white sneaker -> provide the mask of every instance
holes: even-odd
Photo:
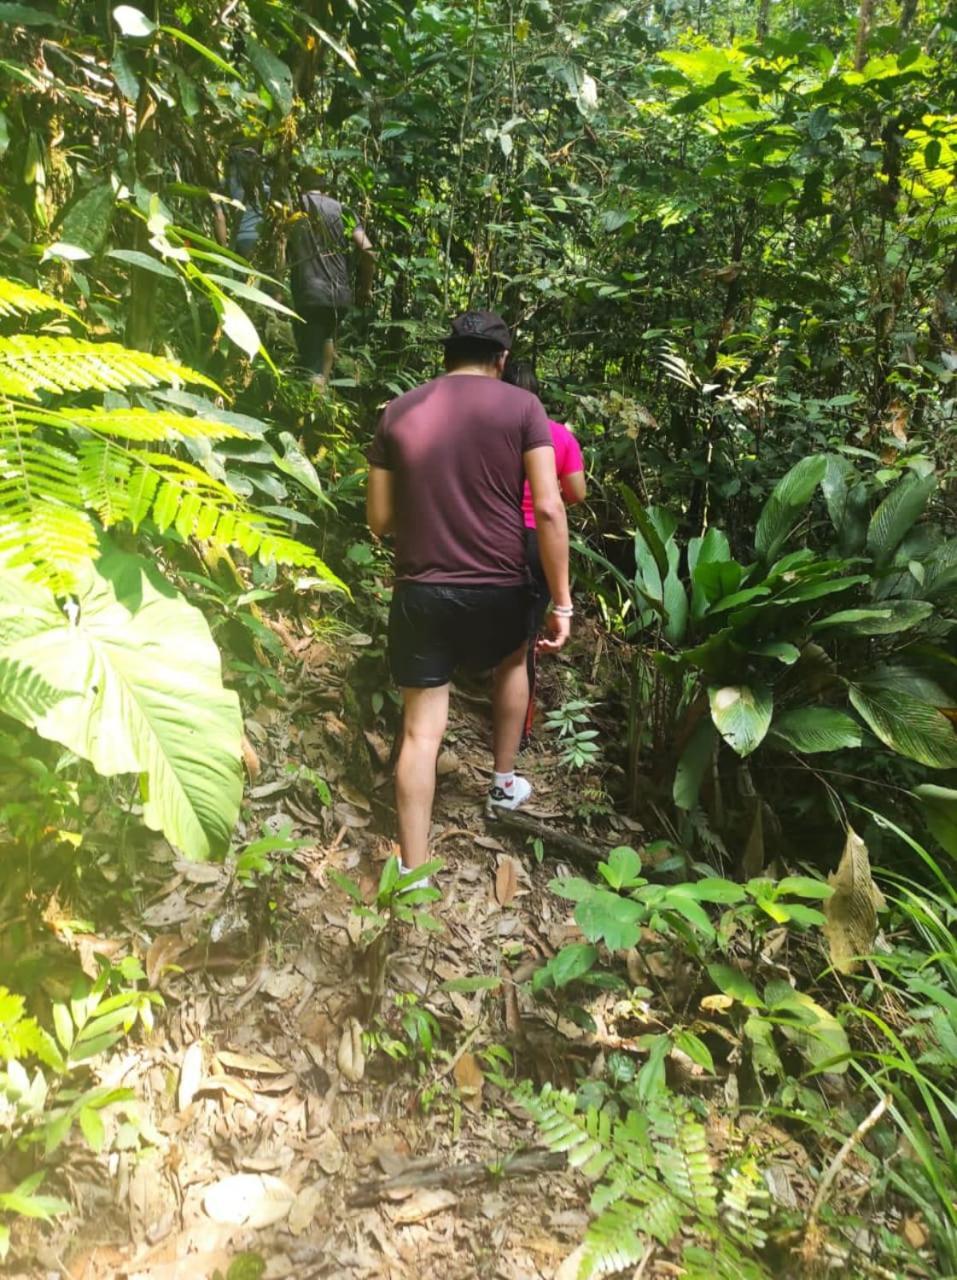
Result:
[[[430,887],[430,877],[427,875],[423,875],[415,882],[408,886],[408,891],[416,890]],[[410,874],[413,869],[408,867],[398,858],[400,876],[404,876]]]
[[[525,777],[516,774],[513,787],[510,791],[498,786],[491,787],[486,798],[486,814],[493,817],[496,810],[514,810],[526,802],[532,794],[532,786]]]

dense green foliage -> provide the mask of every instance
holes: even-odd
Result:
[[[598,825],[616,803],[664,839],[663,856],[619,847],[588,877],[555,880],[580,930],[532,979],[541,1002],[588,1028],[594,994],[617,990],[637,1016],[650,999],[667,1025],[629,1038],[644,1065],[619,1052],[574,1094],[518,1087],[545,1136],[598,1182],[580,1276],[606,1274],[693,1230],[680,1256],[686,1275],[764,1275],[818,1262],[821,1226],[841,1237],[841,1224],[817,1202],[807,1224],[768,1201],[759,1152],[746,1145],[710,1164],[701,1085],[675,1086],[674,1061],[735,1080],[742,1106],[843,1141],[882,1097],[888,1112],[866,1154],[874,1247],[896,1269],[914,1260],[885,1215],[920,1214],[939,1275],[957,1274],[953,1070],[957,1059],[954,858],[957,854],[957,437],[952,386],[957,364],[957,20],[939,0],[618,5],[597,0],[303,0],[153,0],[145,6],[0,3],[0,829],[14,893],[35,898],[34,865],[82,863],[88,812],[123,827],[132,811],[191,858],[224,854],[240,811],[242,704],[283,693],[276,640],[259,613],[276,597],[346,610],[380,643],[387,561],[362,530],[362,453],[379,403],[436,371],[434,342],[449,311],[473,303],[499,307],[538,366],[550,409],[574,425],[585,448],[591,494],[576,532],[578,592],[592,604],[601,644],[562,677],[568,697],[546,720],[584,794],[576,816]],[[73,1073],[151,1010],[138,973],[103,964],[65,1000],[28,1012],[13,972],[0,992],[0,1152],[54,1152],[76,1122],[94,1149],[103,1143],[99,1110],[126,1097],[72,1086]],[[379,254],[374,307],[347,317],[331,386],[322,398],[296,377],[282,264],[304,162],[363,221]],[[368,947],[426,913],[435,891],[383,882],[374,910],[346,878]],[[263,230],[251,263],[228,247],[239,209],[227,183],[231,149],[252,148]],[[42,1168],[0,1191],[0,1255],[12,1215],[52,1217],[64,1204],[38,1191]],[[402,1021],[419,1054],[432,1051],[432,1015],[412,1003]],[[691,975],[681,1000],[660,982],[661,963]]]

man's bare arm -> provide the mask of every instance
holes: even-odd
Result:
[[[358,265],[357,298],[360,304],[365,305],[371,300],[376,257],[372,243],[362,227],[356,227],[352,234],[352,238],[359,255]]]
[[[368,525],[372,533],[381,537],[394,531],[395,516],[394,483],[393,473],[386,469],[370,465],[367,485],[366,508]]]
[[[525,472],[531,489],[538,536],[539,554],[552,600],[559,607],[571,606],[568,567],[568,537],[566,513],[556,474],[554,450],[550,447],[540,447],[523,453]],[[570,617],[564,617],[551,613],[548,620],[551,639],[542,642],[542,647],[553,649],[561,648],[570,633]]]

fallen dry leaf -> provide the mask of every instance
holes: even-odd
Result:
[[[189,1045],[184,1054],[181,1066],[177,1094],[177,1104],[180,1111],[185,1110],[191,1103],[199,1088],[200,1083],[203,1077],[203,1050],[200,1042],[196,1041]]]
[[[304,1187],[298,1194],[290,1212],[287,1225],[292,1234],[298,1236],[304,1233],[312,1223],[317,1213],[322,1200],[322,1189],[316,1185]]]
[[[928,1234],[922,1222],[916,1217],[907,1217],[903,1220],[902,1231],[905,1238],[912,1248],[919,1250],[924,1248],[928,1242]]]
[[[224,1068],[248,1072],[252,1074],[271,1075],[280,1075],[286,1073],[287,1067],[280,1064],[272,1058],[265,1054],[255,1052],[251,1053],[243,1053],[230,1050],[218,1050],[215,1057]]]
[[[502,907],[508,906],[514,898],[518,887],[518,878],[519,866],[516,859],[508,855],[505,855],[500,859],[496,875],[495,888],[496,899]]]
[[[461,761],[455,753],[449,750],[443,750],[437,759],[436,768],[437,777],[442,777],[457,772],[461,767]]]
[[[448,1189],[420,1189],[410,1197],[388,1208],[387,1213],[393,1222],[400,1225],[407,1225],[419,1222],[432,1215],[449,1208],[457,1203],[457,1196]]]
[[[96,958],[98,956],[111,959],[124,949],[126,944],[120,939],[109,939],[100,937],[84,935],[76,935],[72,941],[78,954],[81,970],[94,981],[100,976],[101,970]]]
[[[411,1149],[407,1140],[400,1135],[392,1134],[381,1134],[370,1143],[370,1151],[383,1173],[392,1177],[406,1167],[411,1155]]]
[[[733,1006],[734,1002],[733,997],[720,993],[707,996],[701,999],[700,1004],[700,1009],[710,1012],[725,1012]]]
[[[205,1077],[199,1083],[195,1091],[197,1095],[216,1092],[223,1093],[239,1101],[251,1103],[255,1096],[252,1090],[242,1081],[230,1076],[224,1075],[223,1076]]]
[[[350,1017],[343,1029],[337,1053],[337,1065],[341,1074],[352,1083],[358,1083],[363,1077],[365,1069],[365,1060],[362,1045],[362,1027],[356,1018]]]
[[[341,1142],[336,1133],[331,1129],[327,1129],[318,1140],[310,1144],[310,1154],[324,1172],[330,1175],[337,1173],[342,1167],[345,1161],[345,1151]]]
[[[872,880],[867,846],[852,828],[848,827],[846,843],[837,871],[828,875],[828,882],[835,892],[824,903],[825,924],[824,929],[833,965],[842,973],[852,973],[858,965],[858,957],[870,953],[877,930],[877,911],[884,907],[884,898]]]
[[[564,1259],[554,1274],[553,1280],[578,1280],[579,1271],[585,1256],[585,1245],[579,1245],[573,1252]]]
[[[286,1183],[273,1175],[265,1173],[239,1173],[222,1179],[208,1188],[203,1198],[203,1207],[208,1216],[216,1222],[258,1229],[269,1226],[285,1218],[291,1210],[297,1196]]]
[[[453,1070],[453,1076],[462,1098],[463,1103],[468,1109],[476,1112],[481,1109],[484,1080],[484,1075],[478,1062],[473,1054],[466,1052],[457,1061]]]

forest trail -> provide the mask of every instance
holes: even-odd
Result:
[[[546,890],[549,877],[563,869],[489,830],[482,816],[487,698],[455,693],[437,797],[435,851],[447,864],[439,876],[441,933],[398,924],[393,951],[359,945],[360,922],[329,869],[351,877],[370,901],[392,844],[378,833],[390,792],[386,741],[358,724],[350,645],[284,634],[301,667],[293,708],[264,705],[248,718],[251,810],[236,845],[289,829],[302,841],[271,880],[242,886],[228,866],[182,862],[157,838],[141,882],[141,912],[124,924],[139,940],[145,969],[167,1003],[147,1044],[128,1043],[98,1070],[100,1084],[134,1089],[144,1150],[96,1157],[77,1140],[67,1173],[78,1212],[36,1256],[43,1270],[78,1280],[199,1280],[221,1275],[246,1251],[261,1256],[267,1277],[499,1277],[504,1280],[554,1276],[588,1224],[585,1183],[540,1148],[532,1122],[486,1078],[488,1045],[507,1046],[521,1075],[571,1082],[576,1055],[586,1071],[594,1038],[563,1019],[550,1026],[519,983],[577,932],[568,906]],[[410,1008],[434,1015],[435,1051],[395,1064],[383,1050],[366,1053],[364,1075],[351,1081],[342,1068],[341,1041],[350,1037],[350,1022],[404,1039],[400,1017]],[[547,819],[561,781],[554,756],[539,744],[526,764],[537,785],[537,810]],[[531,1151],[532,1173],[498,1178],[492,1173],[521,1150]],[[492,990],[440,991],[443,981],[505,977]],[[380,1183],[399,1174],[425,1185],[380,1191]]]

